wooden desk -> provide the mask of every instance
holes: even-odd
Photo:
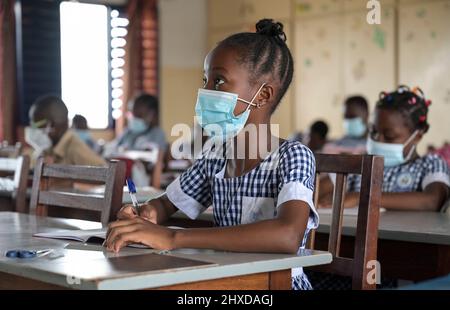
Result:
[[[409,212],[387,211],[380,214],[378,249],[378,259],[381,265],[381,271],[384,276],[415,281],[420,281],[450,274],[450,215],[436,212]],[[352,251],[356,225],[356,216],[344,215],[344,219],[342,232],[341,253],[345,256],[352,256]],[[318,249],[324,249],[327,243],[331,220],[331,215],[321,213],[319,208],[320,225],[316,234],[316,244]]]
[[[384,277],[394,278],[416,281],[422,281],[450,274],[450,217],[449,213],[425,212],[409,212],[388,211],[380,213],[378,248],[378,259],[381,264],[381,271]],[[353,245],[357,218],[353,215],[344,215],[341,246],[341,255],[349,257],[353,256]],[[316,249],[327,250],[328,234],[330,228],[331,216],[329,212],[318,209],[320,223],[316,235]],[[197,218],[202,223],[214,222],[213,213],[207,210]],[[174,215],[182,223],[187,222],[184,213],[178,212]]]
[[[187,249],[172,251],[164,255],[158,255],[156,250],[127,248],[117,254],[107,252],[100,246],[92,245],[86,246],[81,243],[31,237],[33,233],[62,229],[95,229],[101,227],[100,223],[87,221],[38,217],[10,212],[0,212],[0,289],[57,289],[64,288],[87,289],[143,289],[152,288],[175,289],[291,289],[290,268],[303,267],[331,263],[331,255],[326,252],[305,250],[299,256],[279,254],[237,253]],[[30,259],[10,259],[3,255],[8,249],[55,249],[52,254],[42,257]]]

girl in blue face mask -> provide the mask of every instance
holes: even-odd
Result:
[[[164,196],[151,200],[140,208],[139,214],[135,214],[131,206],[124,206],[117,216],[123,220],[111,224],[106,244],[111,251],[117,251],[130,242],[141,242],[157,249],[202,248],[239,252],[296,253],[304,247],[309,231],[318,226],[318,217],[312,201],[315,167],[314,157],[311,151],[299,142],[288,142],[272,136],[270,122],[272,114],[290,85],[293,74],[293,59],[287,46],[282,24],[265,19],[256,24],[256,33],[238,33],[225,39],[207,55],[204,65],[204,87],[199,90],[194,112],[200,124],[216,143],[210,148],[205,148],[203,156],[169,186]],[[170,215],[180,209],[193,220],[209,206],[213,206],[215,228],[174,230],[156,225],[167,220]],[[292,286],[297,289],[312,288],[301,269],[294,269],[292,273]],[[243,146],[245,150],[240,158],[232,146]],[[210,156],[216,146],[224,148]],[[248,134],[251,127],[254,135]]]
[[[384,174],[382,203],[381,207],[394,210],[417,210],[438,211],[449,196],[449,188],[450,184],[448,164],[436,155],[419,156],[417,152],[417,145],[429,128],[428,117],[428,111],[431,101],[426,99],[422,91],[418,88],[409,89],[405,86],[400,86],[397,90],[390,93],[382,92],[376,106],[374,118],[367,144],[367,153],[384,156]],[[355,192],[359,191],[360,183],[360,177],[350,177],[349,182],[349,190]],[[347,205],[357,206],[357,195],[353,194],[347,196]]]

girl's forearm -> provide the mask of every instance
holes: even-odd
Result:
[[[410,192],[406,193],[383,193],[381,199],[381,207],[390,210],[399,210],[422,211],[438,211],[440,204],[439,197],[430,193],[420,192]]]
[[[442,203],[439,196],[431,193],[421,192],[405,192],[403,193],[382,193],[381,199],[381,203],[380,207],[384,208],[388,210],[411,211],[437,211]],[[359,205],[359,193],[348,193],[345,200],[345,207],[350,207]]]
[[[293,226],[288,225],[279,219],[272,219],[239,226],[209,228],[187,229],[177,230],[174,238],[175,248],[205,248],[219,250],[241,252],[256,252],[279,253],[296,253],[303,237],[304,228],[301,233]]]

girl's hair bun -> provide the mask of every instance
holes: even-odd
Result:
[[[286,35],[283,29],[283,24],[279,22],[276,22],[272,19],[263,19],[259,21],[258,21],[256,25],[256,33],[270,37],[275,38],[278,42],[283,43],[285,43],[287,39]]]

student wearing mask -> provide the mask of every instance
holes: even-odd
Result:
[[[344,118],[343,123],[344,133],[344,137],[342,138],[327,144],[324,148],[324,153],[331,153],[335,154],[339,153],[360,154],[365,152],[368,130],[368,118],[369,116],[367,100],[361,96],[351,96],[346,99],[344,106]]]
[[[128,116],[128,126],[118,138],[105,147],[105,156],[117,156],[124,151],[131,150],[146,150],[151,149],[155,146],[164,153],[168,145],[164,131],[158,126],[158,113],[159,109],[158,104],[158,99],[152,95],[146,94],[142,94],[133,100],[130,104],[129,108],[130,112]]]
[[[388,93],[382,92],[376,105],[373,123],[367,143],[367,153],[384,157],[384,173],[382,189],[381,207],[391,210],[439,211],[449,197],[450,191],[450,172],[447,164],[442,158],[435,154],[428,154],[421,156],[417,151],[417,146],[430,127],[428,120],[428,114],[431,101],[427,99],[421,89],[417,87],[411,89],[406,86],[399,86],[397,90]],[[346,197],[346,206],[354,206],[359,204],[360,176],[353,175],[348,177],[348,189],[349,193]]]
[[[50,157],[52,162],[61,164],[101,166],[106,165],[106,162],[93,151],[79,137],[74,131],[69,129],[68,123],[68,110],[61,98],[54,96],[45,96],[36,100],[31,107],[29,112],[30,126],[25,128],[25,139],[28,144],[33,147],[34,151],[32,164],[38,156],[43,156]]]

